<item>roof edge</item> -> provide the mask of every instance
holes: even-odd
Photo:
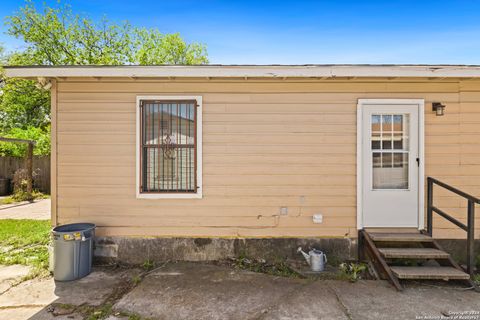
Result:
[[[462,65],[201,65],[195,66],[164,65],[160,66],[17,66],[4,67],[7,77],[30,78],[47,77],[264,77],[268,78],[301,77],[324,77],[328,78],[337,77],[437,77],[441,78],[450,77],[480,77],[480,66]]]

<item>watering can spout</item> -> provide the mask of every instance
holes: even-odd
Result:
[[[308,264],[310,265],[310,255],[303,251],[301,247],[300,246],[297,250],[297,252],[301,253],[304,257]]]

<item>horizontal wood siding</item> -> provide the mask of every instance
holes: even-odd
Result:
[[[411,79],[405,80],[229,80],[198,80],[64,79],[58,82],[57,131],[57,150],[58,222],[89,221],[99,224],[99,235],[169,236],[278,237],[356,237],[356,105],[359,98],[386,98],[425,99],[426,173],[480,196],[480,81]],[[203,95],[203,199],[171,199],[151,200],[135,198],[135,100],[137,95]],[[465,222],[465,202],[447,193],[438,193],[437,204]],[[462,233],[444,220],[436,218],[434,224],[438,237],[464,237]],[[445,117],[436,117],[431,110],[432,101],[440,101],[447,105]],[[312,224],[312,216],[315,212],[324,214],[323,224]],[[280,216],[280,207],[288,207],[288,216]],[[480,228],[480,209],[476,225]]]

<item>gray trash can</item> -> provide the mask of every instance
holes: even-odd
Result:
[[[53,236],[54,262],[53,270],[55,280],[60,281],[69,281],[79,279],[87,275],[91,272],[93,253],[93,242],[95,234],[95,224],[87,223],[77,223],[73,224],[68,224],[56,227],[52,230]]]

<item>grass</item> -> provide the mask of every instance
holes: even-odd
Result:
[[[18,202],[27,201],[26,195],[23,193],[17,193],[4,198],[0,201],[0,205],[12,204]],[[34,190],[32,194],[33,200],[40,199],[48,199],[50,196]]]
[[[50,229],[51,231],[50,221],[46,220],[31,220],[27,219],[21,220],[5,219],[0,221],[0,264],[7,265],[20,264],[32,267],[32,272],[34,276],[48,273],[48,245],[50,241]]]

